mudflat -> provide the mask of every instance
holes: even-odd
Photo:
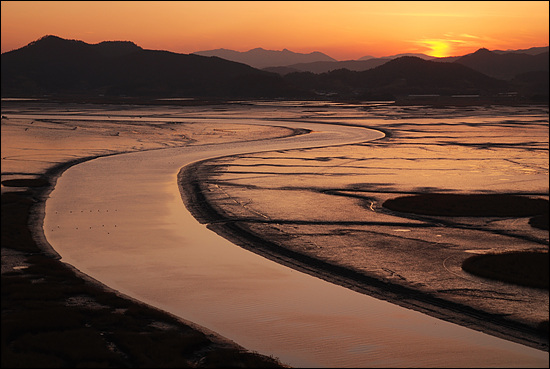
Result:
[[[389,132],[388,138],[364,144],[240,155],[204,161],[184,168],[180,174],[183,199],[195,217],[219,234],[248,249],[284,264],[360,292],[455,323],[548,351],[548,229],[547,138],[544,133],[547,125],[547,108],[520,108],[432,109],[420,108],[403,109],[392,117],[389,110],[370,108],[371,114],[386,114],[381,122],[374,117],[360,121],[363,125]],[[470,266],[462,268],[464,261],[481,255],[496,262],[486,264],[481,273]],[[514,265],[496,273],[505,255],[514,255]],[[346,122],[358,122],[357,117],[343,117]],[[323,117],[328,122],[337,117]]]
[[[2,102],[2,340],[2,367],[285,367],[277,359],[252,352],[221,336],[189,321],[184,320],[125,296],[94,280],[61,261],[46,241],[41,230],[44,213],[44,203],[61,173],[72,165],[99,156],[128,152],[203,143],[245,140],[255,137],[272,137],[292,134],[291,130],[267,127],[223,126],[199,123],[189,124],[160,123],[140,118],[143,112],[137,112],[133,123],[114,121],[102,122],[73,119],[55,120],[52,115],[57,114],[59,107],[46,104],[18,105],[11,110],[8,103]],[[19,118],[9,113],[14,111],[32,114],[41,113],[41,118]],[[111,114],[104,106],[90,112]],[[77,106],[68,115],[80,113]]]
[[[501,118],[519,110],[482,109],[463,112],[463,122],[447,122],[448,111],[419,109],[383,109],[348,106],[336,117],[332,107],[297,105],[292,119],[340,120],[388,131],[388,139],[374,144],[236,156],[201,163],[185,168],[180,177],[187,205],[201,221],[217,217],[213,230],[248,248],[296,268],[375,296],[547,351],[548,291],[495,284],[483,291],[487,281],[463,273],[459,264],[467,255],[505,250],[548,250],[548,236],[546,231],[528,226],[530,217],[467,219],[428,219],[383,210],[383,201],[405,194],[440,191],[478,192],[483,186],[492,185],[496,193],[508,192],[548,200],[547,141],[547,108],[525,108],[516,113],[516,123],[529,128],[521,142],[492,143],[481,138],[449,137],[449,132],[475,126],[503,129],[515,123]],[[59,173],[68,166],[86,158],[120,152],[257,137],[270,137],[293,134],[287,129],[265,127],[252,133],[239,127],[209,126],[207,122],[188,124],[153,119],[160,111],[150,112],[147,107],[124,112],[133,119],[111,120],[121,108],[105,106],[92,107],[93,113],[110,118],[99,125],[96,121],[12,118],[3,103],[2,136],[2,209],[2,280],[2,307],[8,312],[28,304],[27,315],[5,315],[12,319],[3,332],[3,351],[13,354],[5,360],[49,360],[57,364],[86,362],[101,366],[116,366],[130,362],[137,366],[157,366],[169,357],[182,358],[173,365],[222,366],[253,358],[264,364],[248,361],[245,366],[281,365],[274,360],[248,352],[210,333],[199,340],[201,329],[185,330],[193,323],[183,324],[167,315],[121,297],[61,264],[33,230],[24,224],[39,225],[41,205]],[[251,113],[225,106],[195,108],[181,113],[172,107],[161,113],[206,118]],[[75,337],[83,341],[95,341],[103,356],[95,354],[59,352],[55,343],[76,342]],[[503,151],[496,155],[513,170],[511,175],[486,157],[498,147],[514,151],[513,163],[504,159]],[[164,346],[174,350],[152,359],[142,349],[160,335]],[[19,324],[45,306],[56,306],[43,314],[58,317],[51,326],[41,326],[46,319],[28,320],[28,325]],[[273,118],[279,114],[279,108],[257,106],[254,115]],[[523,181],[520,189],[511,190],[498,174]],[[174,347],[186,339],[194,348],[183,354]],[[46,107],[17,107],[41,115]],[[90,107],[73,106],[73,113],[90,112]],[[39,294],[47,284],[55,293]],[[444,141],[452,155],[441,153]],[[460,275],[462,285],[450,277],[454,273]],[[8,214],[21,214],[14,224]],[[202,196],[202,202],[193,201],[192,196]],[[41,343],[48,336],[52,346]],[[201,184],[191,189],[190,183]],[[461,162],[461,155],[470,158]]]

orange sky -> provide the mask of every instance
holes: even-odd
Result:
[[[146,49],[158,49],[184,53],[221,48],[243,51],[258,47],[273,50],[288,49],[292,51],[305,53],[321,51],[338,60],[356,59],[366,55],[379,57],[408,52],[419,52],[437,56],[463,55],[484,47],[493,50],[519,49],[537,46],[548,46],[549,32],[549,1],[464,1],[425,1],[381,1],[319,1],[214,2],[202,1],[135,2],[129,1],[116,2],[52,1],[1,1],[1,52],[19,48],[45,35],[51,35],[93,43],[109,40],[129,40]]]

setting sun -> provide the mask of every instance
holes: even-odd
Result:
[[[430,48],[431,50],[425,53],[428,55],[436,57],[443,57],[450,56],[449,52],[450,50],[450,46],[447,42],[439,40],[435,40],[431,41],[425,41],[426,46]]]
[[[1,52],[17,49],[46,35],[54,35],[64,38],[81,40],[88,43],[97,43],[108,40],[129,40],[144,48],[186,53],[223,48],[244,52],[257,47],[272,50],[289,50],[302,53],[320,51],[338,60],[357,59],[367,55],[379,57],[401,53],[424,53],[434,56],[464,55],[483,47],[492,50],[518,49],[548,45],[549,29],[549,3],[545,1],[299,1],[139,1],[135,2],[115,1],[1,1]]]
[[[2,368],[111,367],[369,368],[476,367],[549,368],[548,344],[549,104],[549,1],[362,1],[1,1],[0,134],[2,238]]]

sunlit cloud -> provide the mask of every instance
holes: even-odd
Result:
[[[499,40],[482,36],[473,35],[464,33],[459,35],[447,33],[440,38],[426,38],[410,41],[416,48],[417,51],[436,57],[443,57],[461,55],[475,51],[480,48],[486,47],[486,44],[498,45],[500,44]]]
[[[468,38],[480,39],[480,37],[472,35],[466,34],[462,34],[459,36],[463,37]]]
[[[374,16],[395,17],[402,17],[406,18],[411,17],[417,17],[421,18],[425,17],[430,18],[440,18],[444,17],[455,18],[465,18],[480,17],[484,15],[473,13],[475,14],[464,12],[420,12],[416,11],[406,12],[386,12],[388,11],[377,12],[369,11],[364,13]]]

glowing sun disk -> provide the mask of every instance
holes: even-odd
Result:
[[[430,48],[432,50],[428,52],[428,55],[435,57],[444,57],[448,56],[450,48],[450,46],[448,42],[437,40],[433,40],[429,41],[425,41],[426,46]]]

